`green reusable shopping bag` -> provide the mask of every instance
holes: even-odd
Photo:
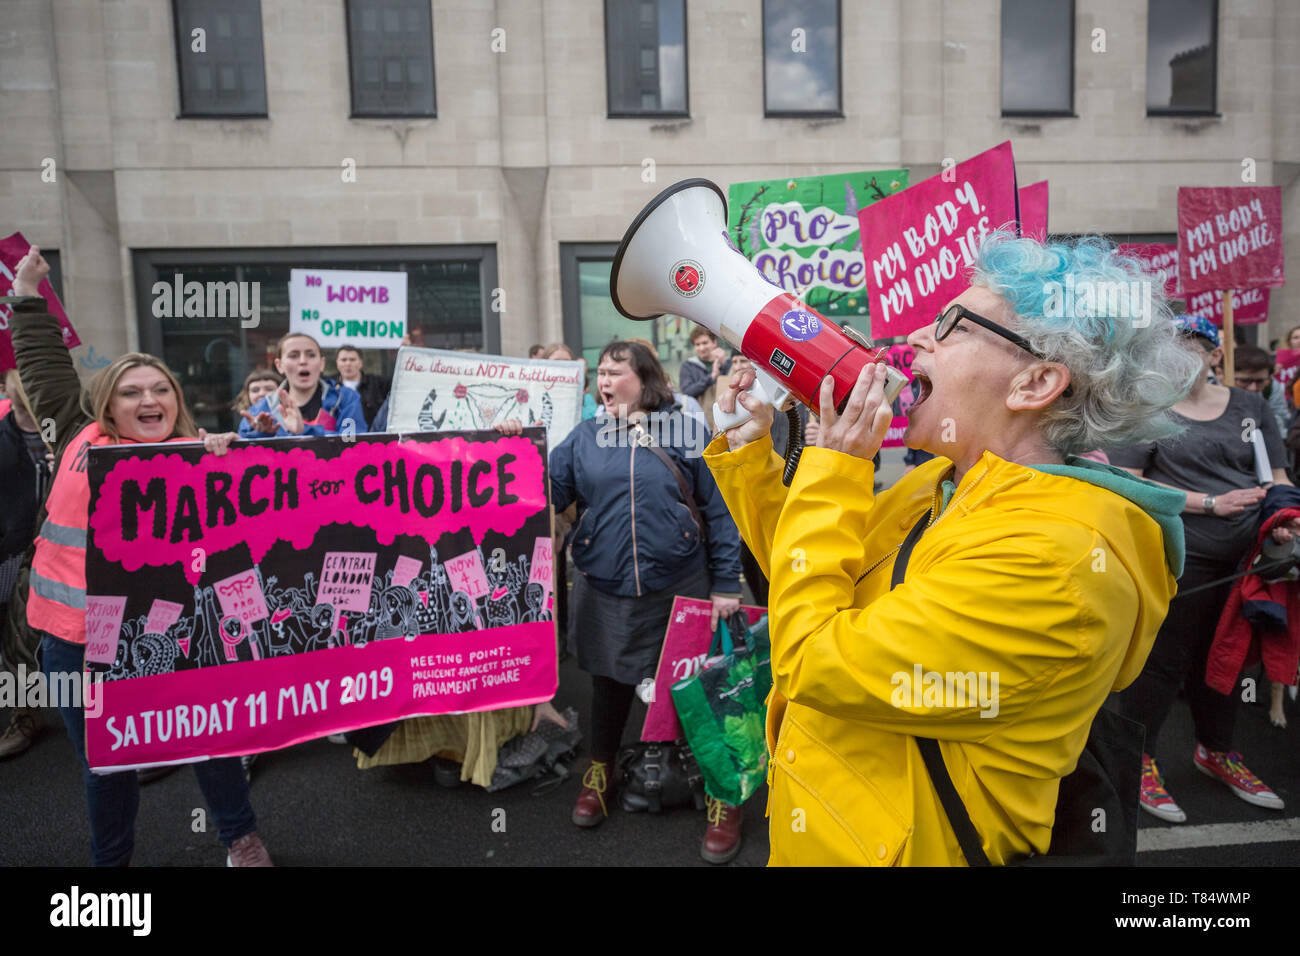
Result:
[[[752,627],[746,625],[746,616],[743,611],[726,621],[720,620],[707,661],[699,672],[673,685],[671,691],[680,723],[702,774],[708,796],[737,807],[756,791],[766,777],[767,761],[765,734],[766,700],[772,684],[767,615],[762,616]],[[733,634],[740,638],[740,644],[733,644]]]

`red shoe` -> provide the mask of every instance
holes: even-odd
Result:
[[[229,848],[226,867],[272,867],[274,866],[260,838],[253,833],[236,840]]]
[[[583,778],[583,787],[578,796],[571,818],[575,825],[586,828],[599,825],[608,814],[606,796],[612,791],[612,768],[604,762],[592,760]]]
[[[1251,804],[1271,809],[1284,809],[1284,802],[1243,764],[1241,755],[1237,752],[1211,752],[1198,743],[1193,761],[1202,773],[1220,780],[1243,800]]]
[[[740,850],[743,815],[740,807],[731,806],[710,797],[706,797],[708,825],[701,848],[701,856],[705,861],[715,864],[727,863],[737,855]]]

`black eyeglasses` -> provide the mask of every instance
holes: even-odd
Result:
[[[954,304],[937,317],[935,337],[936,341],[942,341],[954,330],[961,319],[965,318],[1002,337],[1040,359],[1046,359],[1043,355],[1032,348],[1025,338],[973,312],[958,304]]]
[[[956,327],[960,320],[967,319],[1011,342],[1040,360],[1046,360],[1046,357],[1032,347],[1026,339],[1016,333],[973,312],[958,304],[953,304],[936,318],[935,340],[942,342]],[[1072,385],[1068,385],[1062,394],[1066,397],[1072,396]]]

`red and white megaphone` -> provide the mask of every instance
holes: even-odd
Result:
[[[756,365],[757,380],[750,393],[781,409],[793,396],[817,412],[821,383],[829,374],[834,380],[835,407],[841,411],[863,367],[879,358],[866,339],[851,330],[847,332],[772,283],[734,247],[728,236],[726,200],[718,186],[707,179],[693,178],[669,186],[644,207],[626,231],[613,262],[610,281],[611,298],[619,313],[632,320],[651,320],[667,312],[687,317],[743,353]],[[721,431],[737,426],[751,417],[739,404],[732,415],[727,414],[714,404],[714,422]],[[886,398],[891,404],[908,381],[899,371],[887,366]]]

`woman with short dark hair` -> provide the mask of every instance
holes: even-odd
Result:
[[[655,354],[638,343],[622,341],[608,344],[598,360],[597,393],[606,415],[580,423],[550,456],[553,505],[559,512],[576,500],[579,513],[571,535],[573,560],[579,572],[573,586],[569,638],[581,668],[593,676],[592,757],[571,819],[581,827],[597,826],[607,814],[614,781],[614,762],[638,682],[654,675],[674,597],[712,598],[714,620],[740,609],[739,535],[713,480],[700,455],[709,437],[703,425],[680,411]],[[739,850],[740,810],[710,801],[710,824],[701,854],[710,862],[726,862]]]

